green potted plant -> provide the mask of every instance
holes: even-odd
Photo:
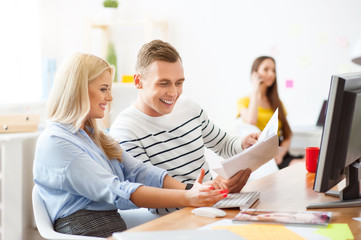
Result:
[[[118,1],[116,0],[106,0],[103,2],[103,6],[106,8],[117,8],[118,6]]]
[[[103,3],[103,19],[107,22],[112,22],[116,21],[117,17],[118,3],[119,5],[118,0],[104,0]]]
[[[116,70],[115,73],[114,82],[117,82],[118,78],[117,73],[117,58],[115,48],[113,43],[111,41],[108,45],[107,56],[106,54],[106,59],[110,64],[115,66]]]

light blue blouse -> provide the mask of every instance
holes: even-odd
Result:
[[[49,214],[53,223],[56,219],[65,217],[81,209],[96,210],[129,209],[138,207],[130,200],[130,196],[139,186],[144,185],[162,188],[164,179],[166,175],[166,171],[148,164],[143,164],[124,151],[122,155],[122,163],[114,159],[109,161],[107,157],[83,130],[76,131],[73,126],[52,122],[48,122],[48,126],[40,136],[37,143],[33,168],[34,181],[38,186],[40,195],[46,204]]]

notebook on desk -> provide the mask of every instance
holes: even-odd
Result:
[[[212,230],[206,229],[208,230],[186,230],[164,231],[159,231],[137,232],[125,232],[113,233],[112,237],[117,240],[147,240],[151,239],[162,240],[201,240],[199,239],[216,240],[224,239],[231,240],[238,240],[245,239],[240,236],[228,230],[222,229],[216,230]]]

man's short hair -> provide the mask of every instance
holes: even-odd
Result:
[[[140,75],[144,75],[146,71],[146,68],[155,61],[164,61],[172,63],[178,62],[178,58],[181,62],[181,57],[177,51],[173,46],[166,42],[159,40],[154,40],[150,42],[145,44],[141,47],[141,48],[138,53],[136,65],[136,72],[142,74]]]

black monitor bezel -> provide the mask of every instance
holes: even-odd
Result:
[[[350,163],[346,163],[347,150],[338,151],[337,144],[341,142],[347,144],[349,132],[349,129],[345,128],[346,125],[341,121],[351,121],[351,119],[341,119],[342,113],[346,108],[344,105],[346,100],[344,99],[346,91],[354,91],[360,89],[361,77],[361,73],[347,73],[349,74],[333,75],[331,78],[331,82],[327,107],[327,114],[322,134],[319,159],[314,184],[314,190],[318,192],[326,192],[329,190],[345,178],[345,169]],[[327,166],[324,164],[330,164]]]

